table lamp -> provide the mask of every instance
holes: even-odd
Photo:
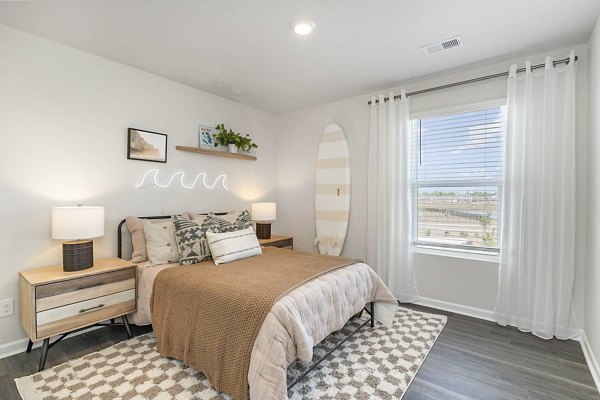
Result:
[[[86,207],[79,205],[74,207],[52,207],[52,239],[58,239],[69,240],[63,243],[63,271],[68,272],[78,271],[87,269],[93,267],[93,243],[92,238],[104,236],[104,207]]]
[[[252,203],[252,218],[256,223],[256,234],[258,239],[271,239],[271,221],[276,220],[276,202],[261,202],[259,203]]]

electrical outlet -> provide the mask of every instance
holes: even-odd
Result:
[[[14,314],[14,308],[13,304],[14,304],[14,298],[10,298],[0,301],[0,317],[2,317],[9,316]]]

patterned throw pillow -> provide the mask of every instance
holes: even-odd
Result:
[[[233,214],[229,214],[221,216],[216,215],[211,213],[205,218],[203,224],[218,224],[222,232],[231,232],[253,227],[252,220],[250,214],[247,210],[242,210],[238,215]]]
[[[206,221],[200,225],[198,222],[192,221],[176,216],[173,221],[175,228],[175,236],[179,250],[180,258],[179,263],[181,265],[198,263],[211,258],[209,246],[206,237],[206,232],[208,231],[217,233],[221,232],[219,224]]]

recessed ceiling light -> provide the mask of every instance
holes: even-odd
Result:
[[[293,21],[292,24],[292,28],[296,34],[304,36],[309,34],[314,30],[315,26],[314,22],[303,20],[299,20],[297,21]]]

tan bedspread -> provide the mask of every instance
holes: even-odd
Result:
[[[153,328],[156,336],[158,351],[163,355],[182,360],[188,365],[204,373],[216,390],[229,394],[236,399],[245,400],[248,396],[248,373],[253,346],[265,319],[275,303],[286,294],[305,283],[334,270],[356,263],[355,259],[294,252],[273,248],[265,248],[262,255],[249,258],[218,266],[208,263],[166,269],[156,276],[151,303]]]

